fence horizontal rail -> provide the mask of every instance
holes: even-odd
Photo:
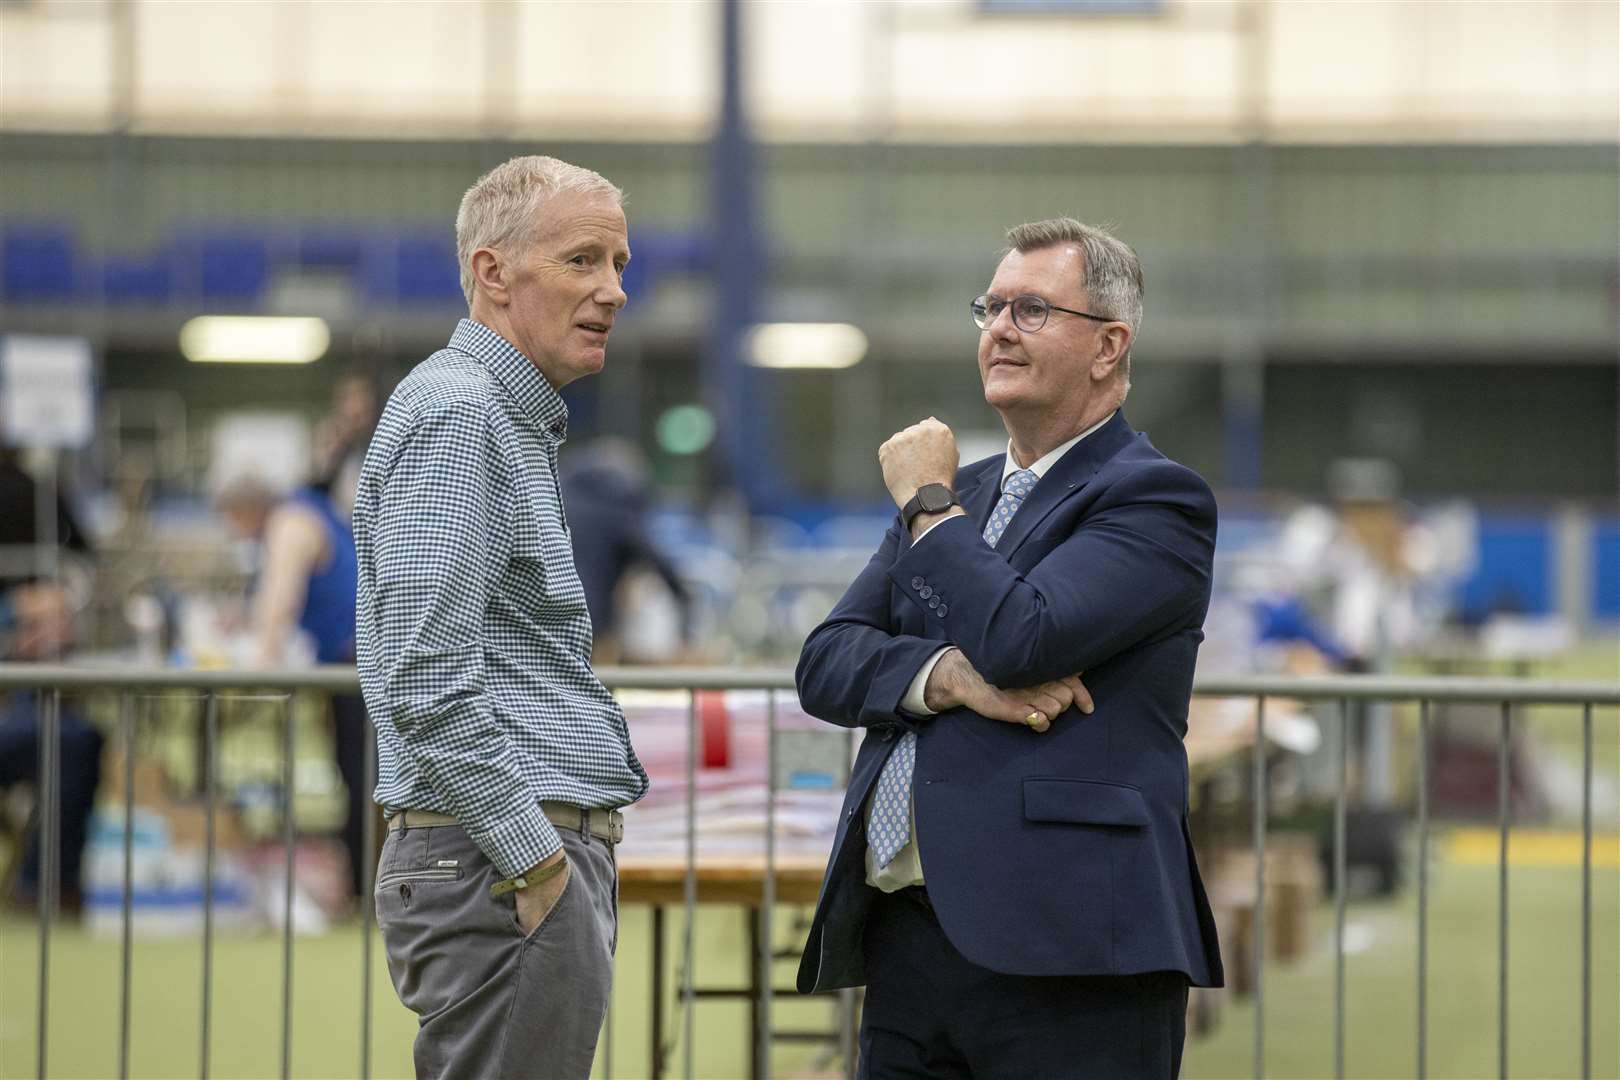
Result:
[[[1194,695],[1222,697],[1288,697],[1306,700],[1354,700],[1509,703],[1516,704],[1620,706],[1620,684],[1516,678],[1442,677],[1215,675],[1195,679]],[[180,669],[125,666],[92,668],[61,665],[0,664],[0,688],[225,690],[250,687],[354,693],[359,685],[355,668],[338,665],[296,669]],[[793,690],[793,672],[784,668],[678,667],[631,668],[603,667],[596,672],[606,685],[620,689],[669,690]]]

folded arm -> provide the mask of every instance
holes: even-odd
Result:
[[[1215,530],[1214,498],[1196,474],[1168,463],[1161,469],[1140,469],[1118,481],[1102,508],[1053,548],[1027,575],[1020,574],[968,526],[949,520],[893,562],[886,575],[916,604],[923,601],[906,583],[920,575],[948,595],[949,614],[943,619],[945,631],[979,673],[994,686],[1007,687],[1047,681],[1092,668],[1127,649],[1167,631],[1200,621],[1208,600]]]

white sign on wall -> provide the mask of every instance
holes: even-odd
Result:
[[[60,336],[0,335],[0,440],[21,447],[78,448],[91,443],[94,415],[92,357],[89,342],[83,338]]]

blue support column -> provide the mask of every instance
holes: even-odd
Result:
[[[713,292],[707,349],[703,365],[704,397],[717,422],[716,450],[723,477],[741,491],[751,509],[761,509],[778,483],[770,373],[748,366],[744,353],[746,331],[759,319],[766,263],[758,218],[754,148],[744,113],[742,77],[741,0],[725,0],[721,6],[721,110],[711,149],[711,220]]]

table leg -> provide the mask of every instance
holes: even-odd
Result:
[[[654,904],[652,908],[652,934],[653,938],[651,992],[652,1001],[651,1020],[651,1055],[650,1074],[651,1080],[662,1080],[664,1048],[663,982],[665,937],[664,912],[662,905]]]
[[[771,993],[771,988],[761,986],[761,966],[759,958],[761,954],[762,918],[760,908],[751,905],[747,908],[748,914],[750,948],[748,952],[749,982],[749,1019],[751,1038],[751,1078],[759,1080],[766,1075],[767,1070],[764,1055],[769,1053],[770,1047],[760,1031],[760,1011],[761,993]]]

